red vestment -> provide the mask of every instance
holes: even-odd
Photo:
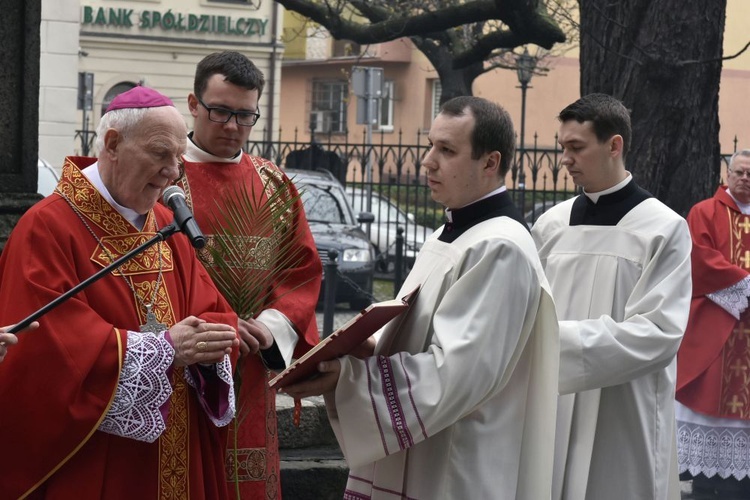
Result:
[[[750,335],[750,308],[741,314],[739,321],[705,295],[723,290],[743,280],[750,269],[750,216],[742,214],[733,199],[726,192],[726,187],[720,187],[713,197],[696,204],[691,210],[687,218],[693,242],[691,258],[692,265],[693,295],[688,325],[678,355],[677,400],[694,411],[710,416],[750,420]]]
[[[259,356],[250,356],[240,360],[242,385],[237,400],[237,417],[231,425],[227,457],[227,477],[232,492],[238,481],[241,498],[281,498],[278,444],[275,404],[276,391],[269,388],[267,382],[272,374],[266,369]],[[264,189],[272,189],[289,179],[270,161],[243,153],[239,163],[218,162],[210,163],[185,162],[185,177],[181,184],[184,188],[197,222],[207,237],[207,247],[198,254],[207,266],[211,266],[211,257],[207,249],[218,244],[217,224],[223,224],[217,206],[240,186],[245,186],[248,193],[255,193],[255,202],[262,204],[268,199]],[[291,323],[299,338],[294,351],[294,357],[301,356],[320,340],[315,314],[322,275],[322,266],[299,198],[293,211],[293,220],[286,221],[285,227],[290,228],[287,237],[295,238],[301,247],[300,264],[289,268],[267,284],[274,289],[262,310],[270,308],[281,312]],[[268,272],[269,264],[275,256],[273,239],[268,234],[254,235],[242,240],[252,247],[247,251],[255,257],[251,266],[258,272]],[[236,448],[234,431],[238,427]],[[298,194],[291,185],[293,195]]]
[[[223,465],[227,428],[217,428],[202,409],[193,388],[186,384],[182,368],[172,369],[172,387],[165,430],[153,444],[98,431],[114,398],[126,353],[128,331],[138,331],[146,312],[123,277],[128,278],[142,301],[150,302],[160,266],[163,274],[153,309],[157,320],[170,326],[190,315],[237,327],[237,318],[208,276],[185,236],[178,234],[166,241],[155,245],[40,318],[40,328],[20,335],[19,342],[0,366],[0,472],[0,498],[17,498],[27,493],[30,498],[183,499],[223,499],[228,497]],[[32,207],[19,221],[0,256],[0,325],[19,321],[106,266],[113,255],[114,259],[137,247],[174,219],[171,212],[160,204],[147,214],[143,232],[139,232],[102,197],[79,169],[93,163],[94,158],[67,158],[56,192]],[[66,194],[101,243],[91,233],[60,193]]]

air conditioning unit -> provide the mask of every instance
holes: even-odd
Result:
[[[310,113],[310,129],[320,133],[326,133],[331,131],[331,113],[326,111],[314,111]]]

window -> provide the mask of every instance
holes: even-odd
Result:
[[[394,80],[386,80],[383,85],[383,93],[380,102],[379,117],[380,130],[387,131],[393,131],[394,127],[393,119],[394,99]]]
[[[440,108],[440,102],[441,98],[442,90],[441,84],[439,79],[435,79],[432,83],[432,112],[431,121],[435,118],[439,112]]]
[[[137,84],[132,82],[120,82],[112,87],[105,95],[102,104],[101,112],[102,116],[105,113],[111,102],[116,96],[137,86]]]
[[[348,81],[313,81],[311,110],[310,117],[310,129],[318,133],[345,133],[347,128],[347,111]]]
[[[348,57],[359,56],[361,53],[361,49],[360,45],[354,42],[347,40],[338,40],[334,39],[332,49],[332,57]]]

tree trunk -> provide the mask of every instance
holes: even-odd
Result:
[[[432,40],[418,37],[411,37],[416,47],[426,56],[437,72],[441,85],[441,104],[454,97],[472,95],[472,85],[474,80],[485,71],[483,62],[475,63],[465,67],[457,69],[453,67],[453,55],[450,49]]]
[[[633,135],[631,148],[626,158],[626,165],[639,184],[680,214],[685,215],[693,204],[712,195],[719,182],[721,160],[719,140],[718,101],[726,0],[621,0],[617,2],[602,2],[598,0],[580,0],[581,22],[581,95],[597,92],[607,93],[621,100],[631,112]]]

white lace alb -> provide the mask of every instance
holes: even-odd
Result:
[[[140,332],[128,331],[127,348],[119,382],[113,402],[99,429],[104,432],[140,441],[153,442],[163,433],[166,427],[160,408],[170,397],[172,389],[167,372],[174,359],[174,350],[162,333]]]
[[[717,474],[723,478],[732,476],[739,480],[747,477],[750,472],[750,451],[748,447],[750,440],[750,429],[732,428],[707,426],[693,423],[685,423],[679,422],[677,428],[679,473],[688,471],[694,476],[701,472],[709,478]]]
[[[740,316],[748,307],[748,298],[750,295],[750,275],[734,285],[714,293],[707,294],[706,296],[715,303],[734,317],[739,320]]]
[[[218,376],[224,383],[228,385],[228,406],[223,415],[215,415],[214,409],[210,408],[206,402],[202,394],[200,394],[198,386],[190,370],[185,370],[185,380],[196,392],[201,406],[212,422],[218,427],[222,427],[228,425],[235,415],[235,397],[234,393],[232,372],[230,360],[228,355],[224,355],[224,358],[221,363],[210,365],[211,369],[215,370]]]

